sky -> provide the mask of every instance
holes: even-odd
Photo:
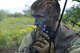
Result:
[[[1,9],[8,11],[12,13],[19,12],[23,13],[23,10],[28,9],[28,7],[30,7],[33,2],[37,0],[0,0],[0,10],[3,10]],[[68,3],[66,8],[68,9],[74,4],[76,4],[76,2],[72,2],[72,0],[68,0]],[[61,9],[63,8],[65,0],[62,0],[58,3],[60,3]]]

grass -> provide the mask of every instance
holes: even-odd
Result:
[[[19,18],[9,17],[11,18],[6,18],[2,21],[0,23],[0,29],[1,31],[5,31],[10,30],[8,31],[12,30],[25,28],[27,25],[32,25],[34,21],[33,18],[24,17],[20,18]]]
[[[30,17],[6,17],[8,18],[4,18],[1,22],[0,20],[0,48],[11,48],[12,47],[13,48],[17,46],[18,47],[20,45],[21,41],[25,34],[26,33],[28,33],[23,31],[22,32],[21,34],[20,31],[27,28],[27,27],[31,27],[32,24],[33,26],[34,20],[34,19]]]

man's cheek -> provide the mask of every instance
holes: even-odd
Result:
[[[49,19],[47,20],[45,20],[45,24],[48,25],[53,25],[55,22],[53,20]]]

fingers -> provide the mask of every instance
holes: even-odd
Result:
[[[39,51],[40,52],[42,48],[41,48],[37,46],[32,46],[38,50],[36,51]]]
[[[45,40],[49,41],[49,38],[47,34],[41,31],[38,31],[36,34],[37,38],[41,38],[40,37],[45,39]]]
[[[42,32],[41,31],[42,38],[43,36],[45,40],[49,41],[49,38],[47,34]]]
[[[37,40],[33,45],[33,48],[36,48],[38,51],[42,53],[43,52],[44,53],[49,48],[49,38],[47,34],[41,31],[39,31],[36,33],[36,38],[37,38],[36,40]],[[42,51],[42,52],[41,51]],[[44,52],[43,51],[44,51]]]
[[[49,47],[49,42],[43,38],[41,38],[36,42],[34,43],[33,47],[37,49],[38,51],[42,51],[40,50],[47,48],[45,47]]]
[[[33,44],[42,48],[49,44],[49,42],[42,38],[40,39],[36,42]]]
[[[43,48],[45,45],[42,43],[38,41],[39,42],[34,43],[34,46],[39,46],[37,47]]]
[[[45,45],[49,44],[49,42],[44,38],[40,38],[39,41]]]
[[[34,42],[33,48],[36,48],[37,50],[38,51],[42,53],[41,51],[45,51],[44,50],[46,51],[47,48],[48,50],[49,44],[46,40],[42,40],[44,41],[39,41],[35,43]]]

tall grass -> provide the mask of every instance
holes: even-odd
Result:
[[[16,47],[17,49],[20,44],[22,39],[26,33],[30,31],[31,30],[27,30],[27,28],[32,28],[33,22],[34,24],[34,19],[30,17],[15,17],[17,18],[13,17],[6,17],[8,18],[4,18],[4,20],[0,21],[0,48],[15,48]],[[24,30],[26,31],[23,31]]]

